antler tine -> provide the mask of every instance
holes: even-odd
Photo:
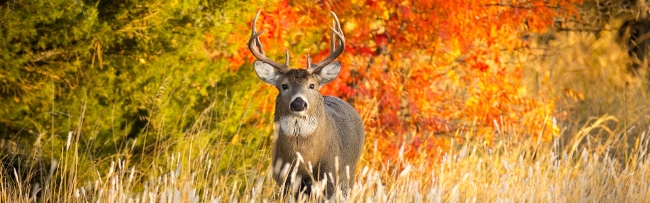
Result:
[[[311,63],[310,55],[308,52],[307,57],[307,66],[309,71],[309,67],[310,68],[312,64]]]
[[[290,58],[289,51],[290,50],[286,50],[286,58],[285,63],[286,67],[289,67]]]
[[[316,72],[322,68],[330,63],[343,53],[345,46],[345,40],[342,29],[341,30],[340,22],[337,16],[334,12],[331,11],[332,14],[334,18],[334,21],[336,25],[331,28],[333,34],[331,42],[332,41],[336,38],[337,38],[340,44],[337,46],[335,46],[335,43],[332,43],[330,47],[331,49],[331,53],[327,58],[320,62],[309,66],[307,68],[308,73],[312,73]]]
[[[257,38],[256,36],[256,40],[255,41],[256,45],[258,48],[261,54],[265,54],[264,51],[263,46],[260,41],[258,36]]]
[[[260,14],[261,10],[260,8],[257,13],[252,24],[252,31],[251,35],[255,35],[256,33],[255,29],[256,25],[256,22]],[[260,37],[255,37],[255,41],[256,45],[258,48],[260,53],[263,54],[264,54],[264,51],[263,46],[260,41],[259,38]],[[264,31],[263,29],[262,32]]]
[[[252,31],[251,35],[255,35],[256,33],[255,29],[256,27],[256,22],[261,12],[261,8],[257,13],[252,24]],[[259,38],[260,37],[255,37],[255,42],[258,49],[261,54],[264,54],[264,51],[263,46],[260,41]],[[263,28],[262,33],[264,30]]]
[[[286,63],[287,64],[283,65],[268,58],[264,54],[263,48],[261,43],[259,37],[265,30],[263,29],[259,32],[255,32],[256,22],[261,12],[261,8],[257,13],[253,21],[252,25],[252,29],[251,36],[248,42],[249,49],[254,56],[259,60],[270,65],[281,72],[286,73],[289,69],[289,56],[287,50],[287,56]]]
[[[330,54],[332,54],[336,47],[335,43],[336,39],[335,34],[336,33],[332,32],[332,35],[330,39]],[[336,25],[336,23],[333,19],[332,23],[332,27],[335,27]]]

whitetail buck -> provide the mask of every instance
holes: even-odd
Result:
[[[344,50],[345,40],[337,16],[332,12],[334,18],[330,50],[331,54],[321,62],[312,64],[307,54],[307,69],[289,69],[289,54],[287,49],[285,64],[281,64],[270,59],[265,56],[259,37],[264,31],[256,32],[255,25],[260,13],[259,10],[252,24],[252,33],[247,45],[251,52],[257,59],[254,63],[254,68],[257,75],[261,80],[276,87],[279,92],[276,101],[274,120],[277,138],[273,151],[274,178],[288,193],[292,185],[297,185],[300,191],[310,194],[314,181],[326,181],[325,195],[330,198],[339,186],[344,196],[353,184],[355,171],[363,148],[365,137],[363,124],[359,115],[351,105],[337,97],[323,96],[319,93],[319,89],[324,85],[334,80],[339,74],[341,67],[341,62],[333,62]],[[298,184],[292,184],[292,177],[294,173],[297,178]]]

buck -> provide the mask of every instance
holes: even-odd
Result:
[[[252,23],[252,33],[248,43],[248,48],[257,59],[254,63],[254,68],[257,75],[261,80],[276,87],[279,92],[277,96],[274,116],[276,140],[273,151],[273,176],[277,183],[284,187],[285,194],[294,185],[292,181],[298,181],[298,192],[302,191],[309,196],[312,186],[318,181],[325,184],[325,195],[330,199],[335,192],[337,186],[345,196],[348,190],[353,185],[356,168],[360,158],[365,138],[363,123],[359,115],[351,105],[339,98],[331,96],[323,96],[318,92],[322,86],[334,80],[338,75],[341,69],[341,62],[333,62],[344,50],[345,40],[337,15],[332,11],[334,17],[330,49],[330,55],[320,62],[312,64],[308,53],[306,69],[290,69],[289,63],[290,57],[287,49],[285,63],[281,64],[266,57],[259,36],[265,31],[256,32],[255,27],[260,10]]]

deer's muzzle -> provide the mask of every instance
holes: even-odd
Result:
[[[308,106],[307,102],[304,101],[301,97],[297,97],[294,101],[291,102],[290,107],[292,111],[296,112],[300,112],[306,110]]]

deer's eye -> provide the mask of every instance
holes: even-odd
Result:
[[[314,84],[310,84],[309,88],[312,89],[314,89],[315,85]]]
[[[283,90],[287,90],[289,88],[287,84],[282,84],[282,88]]]

